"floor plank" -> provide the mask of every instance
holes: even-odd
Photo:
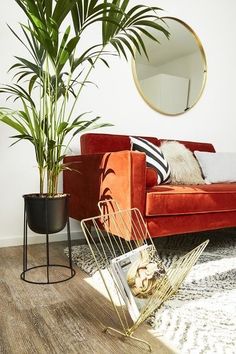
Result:
[[[22,251],[21,247],[0,248],[0,354],[46,354],[50,353],[87,354],[93,353],[98,354],[139,354],[148,352],[147,348],[142,344],[113,335],[104,333],[103,329],[107,326],[120,327],[113,310],[111,303],[86,281],[87,275],[76,267],[76,276],[72,279],[63,283],[47,285],[39,285],[29,284],[20,280],[20,274],[22,270]],[[141,338],[150,342],[153,348],[153,353],[164,354],[171,354],[176,352],[153,333],[148,325],[142,324],[135,334]],[[29,261],[32,266],[44,262],[45,256],[45,248],[42,244],[29,246]],[[53,262],[60,264],[67,264],[67,258],[63,255],[64,242],[52,243],[50,249]],[[44,275],[43,270],[39,269],[39,277]]]

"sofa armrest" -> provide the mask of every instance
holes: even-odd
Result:
[[[73,156],[69,156],[64,159],[64,163],[72,170],[65,170],[63,173],[63,191],[71,195],[69,214],[72,217],[79,220],[86,218],[95,216],[99,214],[97,206],[98,201],[103,200],[115,199],[122,209],[126,209],[135,207],[139,208],[142,213],[144,213],[145,203],[146,177],[146,157],[144,153],[132,151],[121,151],[102,154],[94,154]]]

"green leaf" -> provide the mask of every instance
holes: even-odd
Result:
[[[44,3],[45,9],[45,13],[48,20],[51,16],[52,18],[52,10],[53,0],[45,0]]]
[[[63,38],[62,38],[58,54],[58,57],[60,57],[61,53],[65,47],[70,33],[70,26],[68,26],[65,31],[63,35]]]
[[[32,91],[33,88],[38,77],[39,76],[36,75],[32,76],[29,82],[28,90],[30,95],[31,95]]]
[[[109,69],[110,67],[108,63],[105,59],[101,58],[99,58]]]
[[[52,18],[58,25],[59,28],[61,24],[64,20],[68,14],[74,7],[77,1],[78,0],[57,0],[55,8],[53,12]],[[86,4],[86,1],[85,2]]]
[[[90,57],[90,59],[93,54],[92,50],[99,47],[100,49],[101,45],[94,45],[92,46],[85,51],[80,57],[73,60],[72,66],[71,68],[72,72],[81,64],[85,61],[88,60],[89,56]],[[98,53],[100,52],[95,52]]]
[[[88,8],[88,13],[87,11],[88,15],[90,15],[94,13],[95,6],[97,5],[98,1],[99,0],[91,0]]]
[[[71,12],[73,24],[76,35],[77,34],[79,33],[81,27],[79,13],[81,12],[78,10],[78,6],[76,3],[75,5],[72,9]]]
[[[140,45],[147,59],[148,59],[148,56],[144,42],[141,36],[140,35],[135,29],[131,28],[127,30],[130,31],[137,37],[139,45]]]
[[[60,135],[64,130],[65,132],[65,130],[67,127],[69,123],[67,122],[61,122],[57,130],[57,134]]]
[[[51,138],[48,142],[48,146],[49,150],[53,150],[56,145],[56,141],[52,139]]]
[[[91,113],[91,111],[87,112],[85,112],[81,114],[78,116],[73,120],[72,125],[76,124],[84,115]]]
[[[116,39],[120,42],[120,46],[122,41],[123,43],[124,44],[127,49],[128,47],[128,49],[133,57],[134,57],[134,52],[132,47],[127,39],[123,37],[116,37]]]
[[[36,74],[37,74],[39,77],[41,73],[40,71],[40,67],[39,69],[38,65],[35,64],[26,59],[19,57],[16,56],[15,58],[17,59],[25,65],[25,67],[30,69]]]
[[[115,38],[116,39],[111,40],[111,43],[114,47],[116,50],[118,47],[117,53],[120,55],[121,52],[124,56],[126,60],[128,60],[124,47],[122,44],[119,40]]]
[[[146,20],[140,20],[135,23],[136,26],[144,26],[149,28],[153,28],[157,30],[162,32],[168,39],[170,34],[164,27],[163,27],[156,23],[157,22]]]
[[[10,30],[18,40],[22,43],[25,48],[29,51],[29,49],[24,42],[12,28],[8,25],[8,27]]]
[[[158,39],[152,35],[149,31],[144,28],[139,26],[135,26],[137,29],[149,38],[154,41],[158,43],[159,43]]]
[[[32,136],[25,134],[22,134],[18,135],[10,136],[10,138],[18,139],[10,145],[10,147],[14,146],[16,144],[20,141],[23,140],[27,140],[31,142],[32,143],[34,143],[34,141],[32,137]]]
[[[0,121],[1,121],[6,124],[12,128],[16,130],[20,133],[23,134],[27,133],[27,132],[23,125],[19,123],[16,122],[14,118],[13,119],[5,115],[2,115],[0,112]]]

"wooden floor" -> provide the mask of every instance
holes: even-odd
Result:
[[[102,333],[104,326],[118,327],[117,320],[109,301],[84,280],[89,277],[75,266],[77,275],[72,279],[64,283],[48,285],[33,285],[20,280],[20,275],[22,264],[22,252],[21,247],[0,248],[0,353],[8,354],[61,353],[65,354],[75,353],[84,354],[88,353],[105,354],[139,354],[148,352],[146,346],[130,340],[123,340],[120,336]],[[154,353],[165,354],[175,353],[154,333],[150,333],[151,327],[145,324],[137,330],[136,335],[150,342]],[[34,265],[44,261],[45,250],[43,245],[31,245],[29,249],[29,261]],[[54,262],[60,264],[66,263],[67,259],[63,254],[64,242],[51,243],[51,254]],[[39,277],[44,276],[43,271],[39,269]]]

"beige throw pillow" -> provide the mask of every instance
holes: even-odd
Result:
[[[171,184],[205,184],[204,180],[202,176],[200,167],[192,152],[188,149],[182,144],[176,141],[166,141],[161,144],[160,148],[164,155],[170,166],[171,174]]]

